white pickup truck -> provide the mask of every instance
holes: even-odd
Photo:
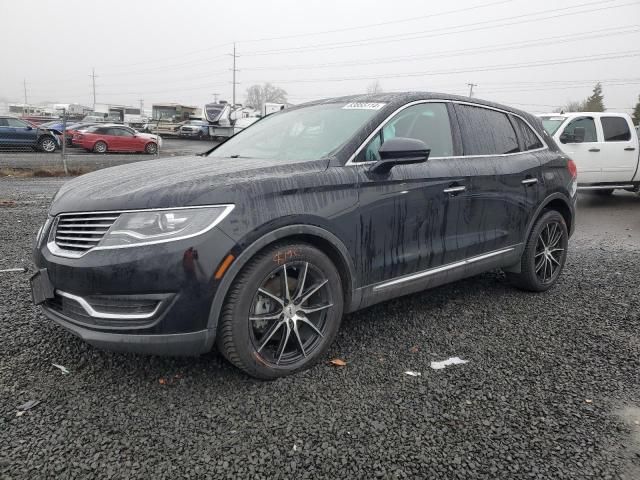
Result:
[[[578,171],[578,189],[583,190],[594,190],[602,194],[610,194],[616,189],[623,189],[640,193],[640,150],[637,131],[629,115],[622,113],[598,112],[574,112],[568,113],[540,115],[544,128],[553,138],[565,154],[576,163]]]

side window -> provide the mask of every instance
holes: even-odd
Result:
[[[604,137],[605,142],[628,141],[631,139],[631,133],[627,121],[621,117],[601,117],[601,121],[603,129]]]
[[[560,141],[564,144],[568,143],[587,142],[597,142],[597,134],[594,119],[591,117],[578,117],[571,121],[565,128],[560,137]],[[579,128],[584,129],[584,139],[580,140],[581,135],[576,136],[576,129]]]
[[[119,129],[115,129],[116,133],[116,135],[123,137],[133,137],[133,133],[126,129],[120,128]]]
[[[511,116],[516,125],[523,143],[524,149],[526,151],[538,149],[543,147],[543,145],[539,138],[527,124],[521,119],[519,117]]]
[[[0,118],[0,127],[8,127],[8,123],[6,118]]]
[[[452,134],[446,103],[425,103],[409,107],[396,114],[369,143],[358,156],[357,161],[376,161],[380,159],[378,150],[383,143],[391,138],[402,137],[422,140],[431,150],[430,157],[446,157],[454,155]]]
[[[26,128],[28,125],[24,122],[20,120],[12,118],[8,118],[7,120],[8,126],[16,128]]]
[[[458,118],[460,125],[465,156],[482,155],[490,155],[516,153],[520,151],[515,131],[506,114],[501,112],[486,108],[466,105],[455,105],[459,113]]]

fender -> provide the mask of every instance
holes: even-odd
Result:
[[[239,272],[256,253],[266,246],[280,239],[296,235],[309,235],[320,238],[329,242],[337,249],[343,261],[348,268],[348,284],[351,288],[346,293],[345,312],[350,310],[350,306],[357,302],[350,297],[355,290],[355,268],[350,255],[346,247],[340,239],[325,229],[316,226],[303,224],[297,224],[279,228],[262,236],[242,251],[225,274],[218,287],[211,306],[207,325],[207,329],[212,333],[209,348],[213,345],[220,312],[229,289]]]
[[[550,203],[555,200],[560,199],[567,207],[571,213],[572,218],[569,236],[571,236],[575,228],[575,208],[572,201],[564,194],[560,192],[555,192],[546,197],[538,206],[529,220],[523,241],[522,246],[523,249],[536,221],[539,217],[541,213],[546,207]],[[502,270],[515,273],[520,273],[520,260],[516,264],[503,267]]]
[[[526,232],[526,236],[524,238],[524,243],[529,236],[535,222],[538,218],[543,210],[548,204],[554,200],[559,199],[563,201],[571,213],[571,227],[569,232],[569,236],[571,236],[575,228],[575,210],[574,203],[563,193],[559,192],[555,192],[546,197],[539,205],[529,221]]]

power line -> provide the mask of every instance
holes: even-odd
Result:
[[[435,13],[426,15],[401,19],[356,26],[313,32],[309,32],[272,37],[261,38],[246,40],[241,40],[237,43],[251,43],[278,40],[304,37],[337,33],[383,26],[421,20],[465,12],[512,2],[514,0],[501,0],[493,2],[478,5],[464,8]]]
[[[385,43],[435,37],[468,32],[532,22],[581,14],[633,5],[637,5],[637,0],[618,5],[602,7],[602,3],[612,3],[620,0],[599,0],[594,2],[589,2],[568,7],[549,9],[531,13],[478,22],[469,23],[461,25],[424,30],[407,33],[381,36],[376,36],[358,40],[339,42],[335,42],[280,49],[264,50],[244,53],[245,56],[255,56],[270,55],[342,48],[349,48],[363,46],[368,46],[380,43]],[[601,7],[575,11],[576,8],[587,7],[592,5],[599,5]],[[554,14],[538,18],[528,18],[548,13]],[[522,20],[511,22],[506,21],[516,19]],[[567,11],[561,14],[555,14],[561,11]]]
[[[288,80],[273,80],[274,83],[286,84],[299,83],[331,82],[340,81],[367,80],[376,79],[433,76],[451,74],[484,72],[498,70],[504,70],[564,64],[599,61],[640,56],[640,50],[633,51],[619,52],[610,52],[591,56],[563,58],[550,61],[537,61],[526,63],[495,65],[462,69],[439,71],[417,72],[408,72],[393,74],[388,74],[369,76],[341,77]]]
[[[469,49],[450,50],[427,54],[417,54],[369,59],[318,64],[301,64],[269,66],[247,67],[245,71],[267,71],[285,68],[289,70],[314,68],[324,68],[347,67],[389,63],[399,63],[409,60],[422,60],[455,56],[474,55],[480,53],[492,53],[492,52],[540,46],[551,44],[565,43],[592,39],[636,33],[640,33],[640,25],[632,25],[628,26],[615,27],[598,30],[587,33],[580,33],[573,35],[564,35],[547,37],[531,41],[500,43]]]

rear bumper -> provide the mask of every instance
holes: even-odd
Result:
[[[46,317],[89,344],[104,350],[154,355],[173,356],[193,356],[205,353],[212,348],[215,337],[215,332],[210,330],[203,330],[192,332],[169,334],[139,334],[133,335],[98,331],[89,329],[67,321],[49,309],[43,308],[42,310]]]

